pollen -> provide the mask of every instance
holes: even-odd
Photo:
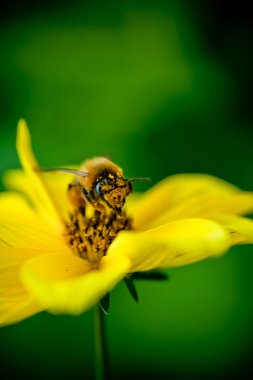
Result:
[[[132,230],[132,221],[123,210],[120,215],[113,211],[109,213],[102,213],[96,210],[95,209],[93,215],[89,215],[88,209],[87,211],[85,207],[80,207],[73,212],[70,216],[70,222],[66,223],[66,227],[64,236],[68,245],[82,258],[88,261],[92,264],[96,265],[101,261],[102,257],[106,255],[109,248],[113,241],[121,230]]]

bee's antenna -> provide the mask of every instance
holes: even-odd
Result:
[[[56,168],[44,169],[40,168],[39,171],[46,172],[59,172],[68,173],[76,175],[83,177],[86,177],[88,173],[86,172],[88,171],[81,171],[73,169],[61,168]]]
[[[150,182],[151,180],[151,178],[131,178],[126,180],[130,181],[128,182]]]

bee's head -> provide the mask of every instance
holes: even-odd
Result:
[[[120,214],[125,203],[125,199],[127,195],[129,195],[132,191],[132,186],[129,180],[111,173],[107,173],[107,174],[98,180],[95,185],[94,192],[95,198],[100,199],[106,203],[109,208]]]

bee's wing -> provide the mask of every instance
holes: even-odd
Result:
[[[81,170],[83,171],[73,169],[63,168],[51,168],[47,169],[40,169],[40,171],[47,172],[59,172],[68,173],[83,177],[86,177],[88,173],[86,170]]]

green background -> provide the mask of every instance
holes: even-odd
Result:
[[[15,148],[16,121],[21,117],[26,118],[31,131],[34,149],[41,165],[46,167],[78,163],[87,158],[99,155],[108,155],[123,168],[127,177],[147,176],[152,178],[152,185],[168,175],[180,172],[202,172],[216,175],[246,189],[253,189],[252,150],[253,135],[252,124],[252,56],[250,56],[252,32],[248,10],[241,5],[228,8],[221,2],[186,1],[78,2],[74,0],[68,4],[44,2],[35,4],[23,3],[4,11],[1,17],[0,100],[0,171],[19,166]],[[245,246],[237,248],[218,260],[209,260],[186,267],[169,270],[170,281],[161,283],[137,282],[140,300],[136,306],[122,283],[112,292],[110,314],[107,320],[114,379],[140,378],[178,379],[183,378],[218,378],[241,372],[249,364],[253,339],[253,248]],[[44,312],[23,322],[0,329],[1,371],[8,373],[7,378],[92,379],[94,374],[93,355],[93,310],[79,317],[63,316],[56,317]],[[150,184],[136,184],[135,188],[140,191],[147,189]]]

